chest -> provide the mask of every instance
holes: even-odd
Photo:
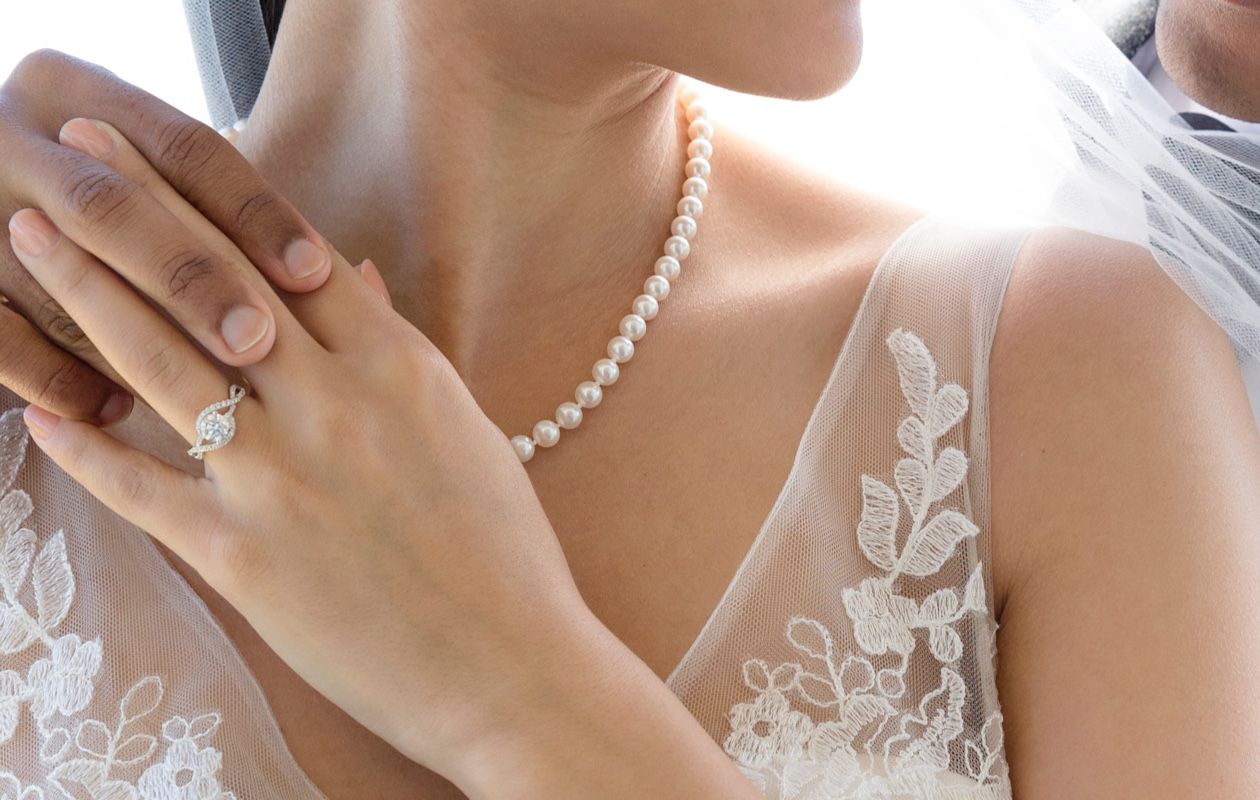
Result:
[[[741,331],[708,325],[707,332],[662,327],[577,430],[566,433],[557,447],[539,452],[527,469],[563,549],[579,590],[595,614],[663,680],[679,665],[731,583],[789,477],[802,434],[832,369],[859,299],[854,295],[846,307],[833,296],[814,299],[831,309],[763,320],[766,336],[747,337],[738,350],[731,350]],[[176,565],[222,622],[265,692],[295,759],[330,798],[398,797],[455,798],[463,796],[444,779],[408,761],[307,686],[281,662],[238,614],[183,565]]]

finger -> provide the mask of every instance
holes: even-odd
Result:
[[[188,339],[106,265],[61,233],[42,212],[25,208],[10,218],[10,237],[15,253],[44,289],[72,315],[99,350],[125,380],[164,419],[189,439],[199,410],[226,395],[224,376],[202,355]]]
[[[233,145],[213,130],[156,97],[94,64],[47,49],[26,57],[14,72],[13,83],[28,86],[35,97],[54,92],[68,100],[64,103],[33,102],[31,111],[45,116],[28,121],[54,135],[68,117],[53,112],[69,106],[82,116],[108,120],[183,197],[224,232],[273,284],[289,292],[305,292],[318,288],[326,278],[329,261],[321,235],[277,192]],[[31,205],[47,207],[42,198],[32,198]]]
[[[99,160],[73,149],[50,144],[43,157],[57,165],[50,170],[59,174],[60,192],[50,192],[48,186],[40,186],[42,208],[68,236],[97,256],[145,294],[169,310],[174,319],[222,363],[237,366],[255,363],[268,353],[276,337],[275,317],[260,291],[266,289],[253,266],[241,259],[225,257],[199,240],[149,193]]]
[[[116,423],[129,415],[134,403],[130,394],[78,359],[48,341],[24,318],[10,309],[0,306],[0,382],[27,401],[44,407],[59,415],[104,425]]]
[[[381,323],[387,318],[395,317],[386,287],[375,265],[368,260],[353,267],[334,251],[334,267],[325,285],[319,292],[300,295],[286,294],[283,301],[307,331],[327,350],[333,352],[349,352],[373,346],[383,329]]]
[[[392,299],[384,280],[374,262],[370,258],[365,260],[355,267],[370,288],[377,292],[386,303],[392,308]]]
[[[248,264],[248,259],[230,239],[174,189],[121,133],[107,123],[78,118],[68,121],[62,130],[61,137],[69,145],[77,146],[84,138],[102,133],[111,140],[108,153],[98,147],[94,155],[143,190],[181,224],[189,237],[228,264]],[[287,343],[294,344],[308,338],[302,331],[303,324],[293,315],[259,273],[247,265],[240,276],[241,280],[254,286],[269,305],[278,335],[291,330],[286,336]],[[178,317],[178,306],[188,306],[192,300],[164,302],[169,312]],[[291,347],[289,352],[302,352]]]
[[[359,346],[380,326],[363,324],[363,313],[356,313],[356,303],[363,303],[367,295],[360,284],[366,280],[373,291],[388,296],[383,280],[374,264],[367,270],[353,268],[335,249],[330,247],[332,263],[321,292],[300,294],[286,293],[282,302],[272,308],[281,332],[290,324],[290,317],[318,342],[328,349],[338,350]],[[85,126],[98,128],[111,139],[112,145],[106,154],[101,148],[94,155],[145,190],[160,203],[200,241],[229,260],[245,260],[233,243],[170,185],[113,126],[98,120],[72,119],[62,128],[62,139],[69,144],[86,136],[81,131]],[[264,375],[286,367],[273,355],[257,374]],[[264,296],[271,300],[272,293],[263,289]]]
[[[61,141],[77,148],[87,139],[103,133],[111,140],[108,149],[98,143],[89,154],[103,161],[150,194],[208,248],[230,261],[244,261],[244,257],[232,242],[171,186],[114,127],[102,121],[78,118],[67,121],[61,132]],[[317,293],[287,294],[288,302],[272,305],[278,329],[282,330],[290,324],[289,315],[319,343],[332,350],[362,345],[364,333],[376,330],[377,326],[363,324],[362,314],[356,312],[355,304],[363,302],[362,277],[355,278],[351,267],[340,254],[330,247],[332,262],[322,291]],[[370,275],[373,290],[379,292],[385,288],[379,272],[373,264],[368,273],[360,271],[360,276]],[[260,375],[284,367],[273,360],[271,365],[260,370]],[[263,295],[272,300],[272,294],[264,289]]]
[[[0,269],[0,289],[10,310],[24,317],[53,344],[76,356],[97,370],[101,370],[105,365],[76,324],[47,294],[22,266],[10,251],[3,250],[3,265]],[[117,377],[104,373],[109,378]]]
[[[59,467],[112,510],[156,538],[194,566],[202,562],[196,547],[204,547],[210,536],[204,535],[218,515],[217,496],[210,482],[179,470],[148,454],[120,442],[104,431],[86,423],[62,418],[33,404],[24,411],[24,419],[33,440]]]

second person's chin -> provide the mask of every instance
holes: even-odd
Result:
[[[1260,122],[1260,45],[1260,0],[1247,0],[1255,5],[1244,6],[1221,0],[1163,0],[1157,20],[1157,48],[1162,65],[1180,89],[1199,103],[1220,114],[1250,122]]]

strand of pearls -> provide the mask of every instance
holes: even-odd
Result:
[[[697,221],[703,210],[702,199],[707,195],[713,149],[711,142],[713,131],[705,106],[698,99],[694,90],[685,87],[677,96],[686,113],[689,140],[681,198],[676,207],[677,215],[671,225],[671,234],[663,244],[663,254],[655,261],[654,272],[644,283],[643,290],[631,303],[631,313],[623,317],[619,324],[619,334],[611,338],[607,346],[607,356],[596,361],[592,369],[592,378],[577,385],[574,401],[566,401],[558,406],[554,419],[542,419],[535,424],[531,436],[519,435],[511,437],[511,442],[522,463],[532,459],[537,447],[550,448],[559,443],[561,430],[578,428],[583,419],[584,411],[598,406],[603,400],[603,388],[614,384],[620,376],[621,366],[633,357],[635,345],[647,333],[647,322],[657,317],[660,303],[670,294],[671,282],[679,277],[682,262],[690,253],[692,240],[698,232]]]

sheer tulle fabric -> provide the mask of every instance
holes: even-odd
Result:
[[[883,0],[867,31],[867,64],[854,87],[830,101],[790,109],[775,101],[741,100],[814,136],[811,144],[785,140],[807,161],[857,151],[845,144],[878,136],[889,156],[874,177],[949,175],[953,217],[966,210],[981,223],[931,217],[904,234],[881,261],[805,433],[791,475],[727,593],[667,683],[767,798],[810,800],[1009,797],[995,665],[988,526],[987,359],[1006,281],[1030,228],[1058,223],[1147,246],[1164,269],[1228,332],[1246,372],[1260,362],[1260,195],[1257,148],[1239,134],[1194,132],[1184,125],[1071,3],[1059,0]],[[0,426],[0,796],[203,800],[228,797],[321,798],[293,760],[255,681],[207,609],[144,534],[111,515],[27,444],[20,418],[11,412]],[[904,67],[877,92],[862,89],[864,80],[893,63]],[[138,413],[132,431],[159,423]],[[941,101],[966,88],[966,103]]]
[[[905,233],[881,260],[800,444],[791,475],[728,591],[691,650],[669,679],[669,685],[768,798],[1001,798],[1010,796],[994,670],[995,623],[990,602],[986,364],[1002,295],[1025,234],[1020,231],[980,231],[927,219]]]

